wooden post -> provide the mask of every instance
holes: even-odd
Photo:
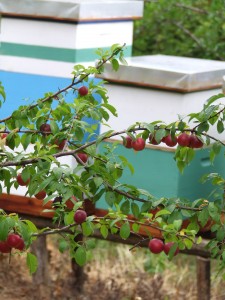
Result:
[[[198,256],[197,257],[197,299],[200,300],[210,300],[210,260],[209,258],[205,258]]]
[[[72,269],[74,274],[75,281],[75,285],[76,289],[80,292],[82,292],[83,286],[85,282],[87,276],[84,271],[84,268],[78,265],[74,259],[72,259],[71,262]],[[78,242],[83,240],[83,235],[81,234],[75,237],[75,241]]]
[[[50,296],[51,295],[46,295],[46,290],[45,286],[49,284],[50,281],[48,269],[48,264],[49,258],[47,249],[46,236],[44,235],[39,237],[38,237],[36,241],[32,243],[31,249],[33,253],[37,256],[38,263],[38,267],[36,272],[32,275],[33,283],[36,292],[34,296],[34,299],[47,299],[46,297]],[[50,293],[50,289],[49,288],[49,293]]]

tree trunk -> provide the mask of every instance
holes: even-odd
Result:
[[[197,259],[197,299],[200,300],[210,300],[210,260],[209,258],[205,258],[198,256]]]
[[[49,290],[49,294],[46,294],[46,288],[43,288],[50,283],[50,280],[48,270],[48,264],[49,258],[47,249],[46,236],[41,236],[37,238],[37,240],[32,244],[31,248],[32,252],[37,256],[38,263],[38,267],[36,272],[32,276],[35,294],[34,292],[34,299],[49,299],[50,295],[50,288]]]
[[[72,259],[71,264],[74,275],[75,281],[75,285],[76,289],[80,292],[82,292],[85,281],[87,277],[87,276],[84,272],[84,268],[79,266],[74,259]],[[81,234],[75,238],[76,243],[83,240],[83,235]]]

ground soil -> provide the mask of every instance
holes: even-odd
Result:
[[[184,263],[184,258],[181,259],[181,264],[178,275],[177,267],[173,270],[170,264],[165,273],[156,272],[152,274],[147,273],[143,268],[143,255],[139,255],[134,258],[127,248],[124,251],[124,246],[120,245],[112,251],[111,246],[107,250],[104,246],[96,250],[91,262],[85,266],[83,276],[81,279],[85,279],[83,285],[74,275],[68,253],[60,254],[53,240],[48,240],[48,245],[49,261],[48,268],[49,281],[39,286],[32,279],[27,268],[25,257],[16,255],[11,257],[11,261],[9,263],[9,256],[5,254],[0,256],[0,264],[1,268],[0,277],[0,300],[48,300],[52,299],[59,300],[67,300],[71,299],[82,300],[181,300],[196,300],[196,282],[194,277],[186,274],[191,271],[189,266]],[[220,300],[225,299],[217,294],[214,299]],[[106,251],[110,253],[105,255]]]

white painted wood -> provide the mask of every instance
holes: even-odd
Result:
[[[50,47],[74,49],[75,48],[76,32],[76,25],[72,24],[42,21],[33,20],[17,19],[3,17],[1,23],[1,41],[4,42],[16,43],[28,45],[37,45]]]
[[[178,120],[178,114],[184,116],[190,113],[200,111],[203,107],[204,102],[211,96],[221,93],[221,89],[214,89],[205,91],[201,91],[189,93],[179,93],[156,89],[128,86],[113,84],[107,84],[106,87],[108,91],[109,101],[112,105],[116,107],[118,114],[118,118],[112,116],[109,121],[111,128],[119,131],[127,128],[136,122],[152,122],[157,120],[161,120],[168,124],[171,122]],[[218,134],[214,125],[209,133],[218,138],[225,140],[225,134]],[[109,129],[105,126],[101,126],[101,133]],[[221,99],[217,102],[221,102],[225,104],[225,98]]]
[[[126,43],[127,46],[132,45],[133,41],[133,21],[127,21],[125,22],[105,22],[93,23],[79,24],[76,29],[75,44],[76,49],[88,48],[111,47],[111,45],[117,43],[122,44]]]
[[[76,63],[69,63],[57,61],[44,60],[38,59],[27,58],[11,56],[0,56],[0,62],[1,70],[3,71],[16,72],[30,74],[43,75],[55,77],[72,78],[72,77],[71,73],[75,64]],[[85,63],[81,63],[85,65],[90,65],[90,63]]]
[[[222,93],[223,74],[225,74],[225,63],[219,61],[171,56],[161,55],[152,55],[148,56],[132,57],[127,59],[129,65],[120,67],[118,72],[113,71],[111,66],[107,64],[103,74],[99,76],[113,83],[107,84],[109,98],[109,102],[117,108],[119,117],[118,118],[112,117],[109,123],[114,130],[118,130],[125,129],[136,122],[152,122],[158,120],[162,120],[167,124],[179,120],[178,115],[185,116],[193,112],[197,112],[201,111],[206,100],[212,96],[217,94]],[[214,125],[208,133],[220,139],[225,140],[225,133],[219,135]],[[214,103],[221,103],[225,104],[225,95],[223,98]],[[101,133],[108,128],[101,126]],[[184,121],[188,122],[188,118]]]
[[[133,33],[133,21],[119,22],[88,23],[82,24],[72,24],[52,22],[33,20],[15,19],[3,17],[1,23],[1,42],[17,43],[19,44],[32,45],[61,48],[72,49],[79,49],[86,48],[84,49],[103,47],[110,47],[112,44],[117,43],[132,45]]]
[[[140,0],[84,0],[25,0],[21,0],[17,1],[13,0],[0,0],[0,12],[4,13],[22,15],[30,15],[40,17],[54,18],[69,19],[80,19],[78,20],[87,19],[101,19],[124,18],[133,18],[142,17],[143,11],[144,1]]]

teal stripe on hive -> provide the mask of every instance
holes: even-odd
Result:
[[[32,45],[27,45],[23,44],[13,43],[2,42],[0,45],[0,55],[16,56],[19,57],[33,58],[49,60],[67,62],[75,63],[85,61],[92,61],[98,58],[95,52],[98,48],[79,49],[75,49],[61,48],[51,47]],[[132,52],[132,46],[126,46],[126,49],[124,49],[124,56],[131,56]],[[109,47],[102,47],[101,49],[105,50],[109,49]]]

